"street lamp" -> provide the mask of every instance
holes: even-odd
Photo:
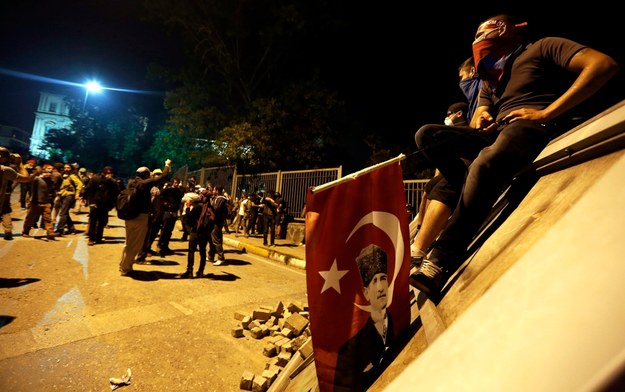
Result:
[[[86,103],[90,92],[93,93],[99,93],[102,91],[102,87],[99,82],[95,81],[89,81],[84,85],[85,89],[85,96],[83,104],[83,112],[85,111]]]

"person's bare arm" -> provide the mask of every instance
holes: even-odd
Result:
[[[17,176],[14,181],[16,183],[23,183],[31,181],[35,177],[29,174],[25,166],[22,162],[21,156],[15,153],[11,154],[11,158],[15,164],[17,168]]]
[[[603,86],[615,75],[619,72],[620,66],[609,56],[590,48],[584,48],[574,55],[567,66],[567,70],[579,74],[571,86],[557,99],[543,110],[530,109],[526,108],[515,110],[509,113],[504,120],[511,122],[517,121],[522,119],[544,123],[549,121],[568,111],[584,101],[599,90]]]

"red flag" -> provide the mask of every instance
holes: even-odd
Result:
[[[335,184],[309,189],[307,197],[306,234],[307,286],[314,353],[320,391],[350,391],[365,390],[376,379],[389,357],[393,343],[406,331],[410,324],[409,271],[409,241],[408,218],[400,162],[400,157],[341,179]],[[373,303],[382,298],[387,310],[377,312]],[[386,290],[373,289],[380,277],[388,285]],[[380,265],[384,265],[387,275],[373,275],[380,272]]]

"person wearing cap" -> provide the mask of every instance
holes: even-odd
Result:
[[[187,258],[187,266],[186,271],[179,276],[185,279],[193,277],[194,260],[196,251],[199,253],[199,265],[195,276],[198,278],[203,278],[207,257],[207,247],[213,227],[215,215],[211,205],[209,196],[195,193],[187,193],[185,198],[184,207],[184,213],[181,217],[181,222],[187,229],[188,235]]]
[[[569,129],[573,124],[574,108],[600,90],[619,70],[619,65],[609,56],[582,44],[560,37],[546,37],[530,43],[525,41],[524,30],[527,23],[508,15],[497,15],[484,21],[478,26],[472,46],[475,66],[483,82],[474,120],[477,132],[465,132],[436,124],[424,125],[416,132],[415,139],[419,148],[434,167],[438,168],[450,185],[461,192],[458,202],[449,220],[416,273],[410,276],[411,284],[432,299],[439,299],[444,286],[465,260],[470,242],[479,231],[498,197],[515,175],[530,165],[552,138]],[[472,160],[468,169],[462,159]]]
[[[115,206],[115,202],[119,193],[119,187],[113,177],[113,169],[109,165],[103,168],[102,172],[91,177],[84,188],[83,199],[89,208],[88,229],[87,233],[88,237],[88,245],[92,246],[103,242],[103,236],[104,230],[108,224],[108,214]]]
[[[61,185],[58,192],[58,195],[60,199],[60,206],[58,214],[58,221],[56,229],[56,233],[60,236],[64,234],[72,234],[76,232],[75,225],[73,220],[70,215],[70,210],[74,207],[79,196],[82,192],[83,187],[83,183],[75,172],[74,166],[68,163],[63,165],[63,173]]]
[[[28,182],[23,182],[19,184],[20,186],[20,206],[22,210],[26,210],[30,201],[31,197],[31,184]],[[36,159],[28,159],[24,165],[24,166],[27,171],[29,175],[32,175],[36,165]]]
[[[175,253],[170,248],[169,244],[175,227],[182,204],[181,200],[183,199],[184,192],[181,186],[181,182],[179,178],[173,177],[170,185],[165,187],[161,191],[160,195],[162,214],[162,224],[158,243],[159,255],[162,257]]]
[[[457,203],[459,195],[459,191],[454,188],[449,187],[446,180],[437,168],[434,177],[425,185],[423,195],[416,220],[416,233],[413,235],[410,248],[411,252],[411,266],[414,274],[425,256],[428,249],[439,234],[447,221]],[[469,126],[469,118],[467,117],[468,105],[466,102],[456,102],[449,106],[444,122],[446,126],[463,127]]]
[[[163,220],[163,214],[161,196],[161,188],[166,186],[168,184],[162,182],[155,185],[150,188],[151,199],[150,212],[148,216],[148,230],[141,250],[135,258],[135,262],[145,262],[147,257],[159,254],[151,248],[161,229]],[[159,167],[151,171],[151,176],[160,178],[163,174],[163,172]]]
[[[37,221],[42,220],[41,228],[46,229],[46,239],[55,241],[56,235],[52,218],[52,207],[57,192],[57,188],[60,183],[56,178],[61,175],[55,171],[53,165],[47,163],[40,167],[35,167],[34,172],[35,176],[31,183],[31,199],[26,216],[24,220],[22,232],[22,237],[26,238],[30,236],[30,229],[36,227]]]
[[[140,212],[136,218],[125,220],[125,240],[119,265],[119,269],[122,276],[131,276],[135,259],[141,250],[145,240],[148,229],[148,222],[151,205],[151,188],[160,184],[165,180],[166,176],[171,170],[171,159],[165,160],[165,167],[161,176],[152,176],[148,167],[142,166],[137,169],[135,177],[129,181],[127,187],[137,187],[137,192],[136,196],[139,200],[137,204],[139,206]]]
[[[224,193],[224,186],[218,185],[213,187],[212,198],[210,200],[207,194],[206,198],[212,205],[215,214],[215,218],[210,240],[208,256],[210,262],[215,266],[223,265],[226,261],[224,253],[223,242],[223,229],[227,219],[228,212],[228,201]],[[215,260],[215,256],[217,256],[217,260]]]
[[[356,259],[356,263],[362,280],[364,298],[370,303],[370,316],[362,328],[339,348],[336,365],[334,382],[336,390],[365,391],[376,380],[384,366],[383,362],[387,351],[394,343],[394,329],[392,316],[387,310],[388,285],[387,258],[386,251],[378,245],[370,244],[361,250]]]
[[[78,169],[77,175],[82,182],[83,186],[82,191],[77,195],[75,205],[74,214],[81,214],[81,208],[83,205],[86,206],[88,205],[86,200],[84,198],[84,191],[87,184],[94,174],[92,170],[87,170],[84,166]]]
[[[13,183],[21,183],[31,181],[31,177],[24,166],[19,154],[12,154],[5,146],[0,146],[0,213],[4,229],[4,240],[12,240],[12,221],[10,203],[10,195],[13,188]]]

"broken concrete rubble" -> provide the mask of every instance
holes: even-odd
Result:
[[[240,389],[258,392],[264,392],[286,376],[282,373],[288,368],[296,368],[289,365],[292,361],[300,363],[313,354],[308,317],[308,306],[298,301],[293,301],[284,306],[283,302],[278,302],[274,307],[261,306],[248,313],[241,311],[235,312],[234,317],[239,323],[232,329],[232,336],[236,338],[243,338],[246,334],[256,339],[267,339],[267,343],[263,348],[262,354],[269,359],[260,375],[249,371],[244,372],[240,381]]]

